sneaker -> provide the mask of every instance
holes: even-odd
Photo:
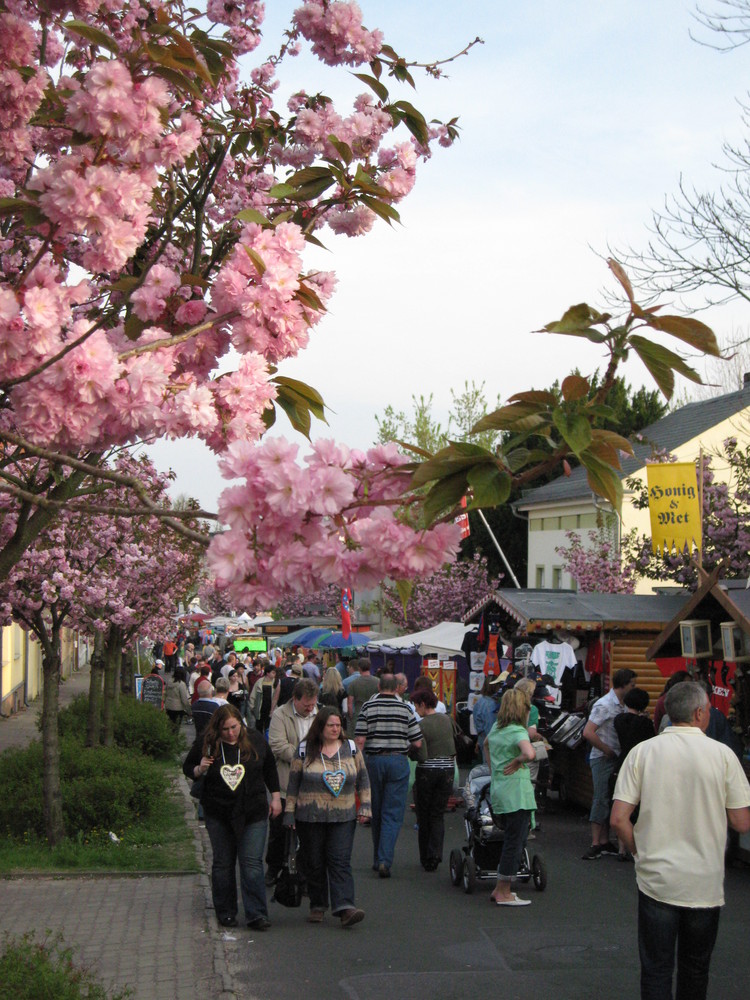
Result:
[[[237,921],[236,917],[229,915],[225,916],[219,916],[217,919],[220,926],[225,927],[237,927]]]
[[[618,861],[626,863],[634,863],[634,859],[633,855],[629,852],[625,851],[626,852],[620,852],[618,856]]]
[[[265,915],[261,915],[247,922],[248,929],[249,928],[256,931],[265,931],[271,927],[271,922]]]
[[[324,910],[318,909],[311,909],[307,917],[307,922],[315,924],[322,923],[324,919]]]
[[[382,863],[378,867],[378,874],[381,879],[386,879],[391,877],[390,868],[386,864]]]
[[[365,914],[363,910],[354,908],[350,908],[340,913],[341,925],[343,927],[349,927],[364,920]]]
[[[583,860],[595,860],[599,859],[602,855],[602,849],[600,845],[592,845],[586,853],[582,857]]]
[[[617,846],[610,842],[606,842],[608,843],[598,845],[601,853],[604,856],[611,856],[618,857],[620,852]]]

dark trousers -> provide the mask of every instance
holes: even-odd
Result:
[[[283,821],[286,799],[281,798],[281,811],[278,817],[271,817],[269,821],[268,836],[266,855],[266,863],[271,872],[278,873],[284,865],[286,860],[286,836]]]
[[[639,891],[638,924],[638,940],[641,965],[641,1000],[671,1000],[673,971],[675,962],[675,944],[677,947],[677,975],[676,1000],[706,1000],[709,965],[718,930],[720,908],[696,908],[680,907],[660,902]]]
[[[444,812],[453,787],[454,770],[446,768],[429,768],[417,766],[414,785],[414,796],[416,815],[418,826],[418,839],[420,860],[423,865],[442,861],[444,833]]]
[[[498,879],[505,881],[511,881],[517,874],[529,830],[530,814],[529,810],[519,810],[504,814],[496,818],[504,825],[504,836],[500,861],[498,867]]]
[[[238,835],[232,825],[207,814],[205,821],[212,848],[212,898],[217,917],[237,916],[236,864],[239,859],[241,893],[246,920],[250,921],[260,916],[267,916],[267,908],[262,860],[266,837],[267,821],[248,823]]]
[[[328,908],[330,895],[331,910],[334,915],[354,907],[354,884],[351,863],[351,855],[356,824],[356,819],[347,822],[325,823],[313,823],[298,821],[296,825],[309,895],[311,909],[324,910]]]

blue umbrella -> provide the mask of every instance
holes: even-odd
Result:
[[[370,632],[353,632],[345,639],[341,631],[334,631],[313,641],[311,644],[313,648],[326,649],[352,649],[365,647],[377,634]]]
[[[323,638],[331,633],[330,628],[314,627],[308,626],[282,636],[268,636],[269,641],[269,645],[274,645],[282,647],[287,647],[293,645],[298,645],[309,647],[313,645],[314,640]]]

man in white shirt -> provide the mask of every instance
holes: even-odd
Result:
[[[613,674],[611,690],[594,704],[583,732],[583,737],[591,745],[589,764],[592,774],[593,796],[589,819],[591,830],[591,847],[583,856],[583,860],[596,860],[603,856],[618,856],[619,848],[609,840],[609,817],[611,806],[610,781],[620,750],[619,740],[614,725],[615,716],[628,711],[623,702],[625,694],[635,686],[637,674],[633,671],[624,667]]]
[[[638,927],[642,1000],[660,1000],[672,997],[672,981],[677,945],[677,975],[676,1000],[705,1000],[710,960],[718,929],[720,908],[723,904],[724,857],[727,825],[741,833],[750,831],[750,787],[735,754],[725,745],[704,736],[711,716],[708,697],[700,684],[686,681],[671,688],[664,705],[673,724],[656,738],[637,745],[626,757],[615,787],[610,825],[634,856],[639,895]],[[640,810],[634,826],[632,815],[636,805]]]

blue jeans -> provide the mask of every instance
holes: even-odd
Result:
[[[324,910],[328,908],[330,891],[331,910],[334,915],[354,907],[354,883],[351,865],[351,856],[356,824],[356,820],[341,822],[321,823],[297,821],[296,825],[308,889],[311,909]]]
[[[676,1000],[706,1000],[709,964],[718,929],[720,908],[698,908],[680,907],[660,902],[638,891],[638,939],[641,967],[641,1000],[672,1000],[672,980],[675,961],[675,945],[677,945],[677,983]]]
[[[497,817],[503,825],[504,833],[501,856],[498,868],[498,879],[509,882],[513,880],[518,872],[523,851],[529,831],[530,815],[530,810],[517,810]]]
[[[250,921],[260,916],[268,916],[262,860],[266,837],[267,820],[247,824],[238,837],[230,824],[207,814],[205,820],[213,854],[212,875],[212,895],[214,907],[218,918],[237,917],[236,863],[239,858],[241,895],[246,920]]]
[[[388,868],[392,867],[396,841],[402,827],[407,799],[410,772],[408,758],[404,755],[366,754],[366,763],[371,789],[372,815],[371,829],[373,842],[373,861],[376,866],[383,864]]]

